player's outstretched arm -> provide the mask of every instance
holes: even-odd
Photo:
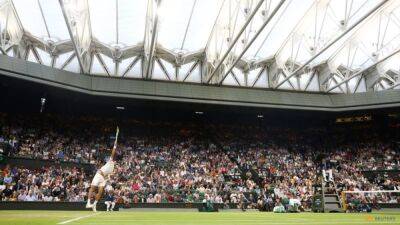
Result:
[[[117,129],[115,139],[114,145],[111,153],[111,159],[114,160],[115,160],[115,156],[116,152],[117,144],[119,132],[119,127],[117,127]]]
[[[115,144],[112,149],[111,155],[111,159],[114,160],[115,160],[116,148],[117,148]]]

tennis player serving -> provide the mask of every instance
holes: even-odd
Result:
[[[109,159],[104,166],[103,166],[98,170],[97,171],[93,179],[90,187],[87,201],[86,208],[91,208],[94,212],[98,211],[96,209],[97,203],[101,198],[103,194],[105,185],[107,181],[113,173],[114,171],[116,152],[118,136],[119,132],[119,128],[117,127],[114,145]],[[95,195],[93,204],[91,204],[91,199],[93,195]],[[97,189],[97,194],[96,192]]]

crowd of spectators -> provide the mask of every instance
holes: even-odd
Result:
[[[172,202],[202,202],[206,200],[217,203],[239,203],[248,207],[256,207],[262,205],[270,209],[277,203],[287,204],[290,199],[298,199],[302,204],[302,208],[310,208],[313,194],[313,187],[318,177],[321,165],[333,170],[334,184],[338,192],[345,190],[400,190],[399,178],[385,177],[370,179],[362,173],[366,170],[397,170],[400,166],[400,155],[392,136],[388,137],[380,133],[356,129],[344,131],[321,128],[309,128],[300,130],[278,127],[268,128],[258,125],[199,124],[186,122],[175,122],[136,120],[124,120],[121,130],[121,136],[118,148],[118,162],[114,173],[105,189],[114,193],[117,202],[125,204],[143,202],[153,203]],[[30,169],[12,165],[0,167],[0,199],[4,201],[85,201],[92,176],[96,169],[105,161],[108,156],[116,121],[112,119],[91,117],[71,118],[51,115],[29,116],[0,114],[0,143],[9,147],[8,156],[76,163],[76,167],[62,167],[58,165],[36,169]],[[78,165],[88,165],[94,169],[88,172]],[[391,197],[388,201],[396,201],[399,199]],[[364,200],[371,200],[368,195]]]
[[[2,180],[1,184],[2,196],[2,201],[69,201],[73,202],[84,201],[86,194],[86,190],[89,186],[86,173],[82,169],[74,168],[45,167],[38,169],[30,169],[5,166],[0,177]]]

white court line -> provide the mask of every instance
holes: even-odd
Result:
[[[99,212],[97,213],[88,215],[75,218],[68,220],[58,223],[58,224],[63,225],[61,224],[65,224],[76,221],[86,218],[95,216],[101,213]]]

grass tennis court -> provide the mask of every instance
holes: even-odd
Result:
[[[85,211],[78,212],[68,211],[0,211],[0,225],[55,225],[59,224],[78,225],[116,225],[188,225],[192,224],[197,225],[244,225],[293,224],[299,225],[314,224],[400,224],[400,213],[394,212],[363,214],[323,214],[311,213],[289,214],[277,214],[261,212],[245,212],[247,213],[235,212],[204,213],[192,212],[100,212],[96,213]]]

